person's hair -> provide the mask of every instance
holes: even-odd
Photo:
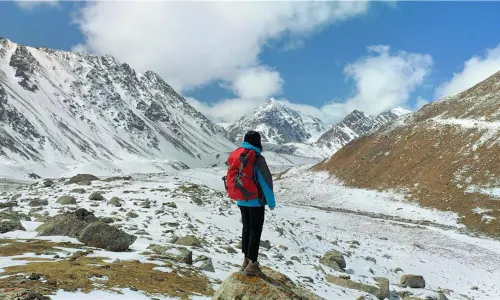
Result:
[[[248,131],[245,135],[243,141],[248,143],[258,148],[262,151],[262,147],[261,138],[260,134],[256,131]]]

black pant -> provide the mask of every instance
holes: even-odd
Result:
[[[257,261],[260,243],[260,240],[263,227],[265,210],[264,206],[260,207],[246,207],[240,206],[241,213],[243,226],[242,235],[242,252],[253,262]]]

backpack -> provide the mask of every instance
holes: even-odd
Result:
[[[227,175],[223,178],[228,197],[233,200],[249,200],[259,198],[261,194],[259,185],[257,181],[255,169],[255,164],[258,158],[258,154],[254,150],[250,150],[242,147],[233,151],[230,155],[226,163],[228,166]]]

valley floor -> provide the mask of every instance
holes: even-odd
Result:
[[[401,299],[398,291],[408,291],[415,297],[436,296],[436,291],[443,291],[449,299],[500,299],[500,241],[467,235],[459,231],[464,228],[457,221],[459,217],[451,213],[428,210],[404,201],[401,195],[347,188],[323,174],[310,174],[304,166],[278,175],[275,185],[278,206],[274,212],[267,211],[265,227],[262,239],[270,242],[270,247],[261,249],[261,263],[287,275],[296,283],[327,299],[355,299],[362,295],[367,299],[377,299],[372,295],[327,283],[326,274],[340,275],[318,262],[327,250],[338,250],[344,254],[347,265],[346,271],[353,280],[373,284],[373,277],[386,277],[390,280],[391,299]],[[202,248],[193,248],[193,260],[203,255],[211,258],[215,272],[204,271],[215,291],[224,279],[237,270],[242,258],[238,248],[241,227],[239,209],[224,196],[222,182],[223,168],[186,170],[168,174],[134,175],[131,181],[122,180],[109,182],[95,181],[89,186],[65,185],[59,182],[50,188],[41,185],[16,187],[15,191],[5,191],[0,199],[19,194],[18,205],[14,210],[29,214],[33,208],[28,205],[29,200],[35,198],[47,199],[48,203],[35,213],[53,215],[79,207],[91,210],[99,217],[117,217],[121,220],[114,223],[127,232],[139,235],[129,252],[118,253],[94,249],[90,257],[104,257],[106,261],[149,260],[144,253],[150,244],[166,245],[175,236],[193,234],[203,241]],[[122,289],[123,294],[107,291],[94,291],[89,295],[82,292],[71,293],[60,290],[52,299],[151,299],[142,292]],[[16,231],[0,234],[0,239],[40,239],[78,243],[76,239],[61,237],[38,237],[35,228],[42,223],[34,221],[22,221],[26,231]],[[30,257],[52,259],[53,255],[28,254],[0,257],[0,278],[9,267],[28,264]],[[425,289],[403,288],[398,286],[402,274],[418,274],[424,277],[427,284]],[[90,192],[102,191],[105,198],[118,197],[124,201],[122,211],[104,201],[88,200]],[[62,205],[56,202],[59,196],[70,195],[76,196],[77,205]],[[61,258],[72,255],[76,250],[65,248],[60,253]],[[74,188],[85,188],[84,194],[72,194]],[[210,299],[209,296],[197,295],[191,299]],[[171,272],[173,267],[164,266],[161,270]],[[155,294],[156,299],[172,299]],[[135,212],[138,217],[130,217],[129,212]],[[176,208],[167,206],[174,201]]]

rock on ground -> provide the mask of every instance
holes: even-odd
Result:
[[[72,177],[68,180],[66,184],[80,183],[85,182],[89,182],[96,181],[100,180],[100,179],[93,175],[89,174],[79,174],[77,175]]]
[[[168,246],[163,246],[152,244],[146,248],[151,250],[159,255],[177,262],[189,264],[191,265],[193,263],[192,256],[192,252],[186,248],[182,247]]]
[[[414,275],[408,274],[409,275],[405,275],[401,276],[400,280],[400,284],[405,287],[416,288],[425,288],[426,284],[425,280],[422,276],[418,275]]]
[[[77,204],[76,198],[72,196],[62,196],[58,198],[56,202],[63,205],[68,205]]]
[[[296,300],[318,300],[322,298],[304,289],[297,286],[285,275],[265,267],[261,270],[265,273],[263,277],[247,277],[238,272],[233,274],[224,281],[215,294],[212,299],[215,300],[238,299],[243,300],[283,300],[287,299]]]
[[[327,252],[326,252],[322,258],[320,259],[320,263],[329,267],[337,271],[338,271],[342,272],[346,267],[346,263],[343,254],[340,252],[335,250],[331,250]]]
[[[385,278],[379,277],[373,278],[378,282],[378,287],[357,282],[347,279],[331,275],[327,275],[327,281],[333,284],[347,288],[357,290],[368,293],[373,295],[379,299],[385,299],[389,297],[389,280]]]
[[[201,244],[199,240],[196,236],[192,235],[188,235],[178,239],[174,244],[186,246],[201,247]]]
[[[61,214],[48,219],[45,223],[36,228],[36,230],[40,236],[66,236],[76,238],[78,238],[80,234],[87,225],[98,220],[93,214],[84,209],[79,209],[73,212]]]
[[[78,240],[88,246],[100,248],[110,251],[118,252],[122,251],[126,251],[130,245],[134,243],[137,237],[129,234],[115,227],[109,225],[103,222],[92,222],[83,229],[78,238]]]
[[[213,266],[211,258],[210,258],[206,256],[202,255],[195,260],[194,260],[193,264],[197,266],[202,270],[209,272],[215,272],[214,266]]]
[[[102,194],[98,192],[94,192],[89,196],[89,200],[91,200],[102,201],[106,199],[102,196]]]
[[[2,295],[2,300],[50,300],[51,298],[47,296],[45,296],[37,292],[28,290],[29,289],[21,288],[0,288],[0,295]]]
[[[109,202],[110,205],[112,205],[116,207],[120,207],[122,206],[122,202],[120,198],[116,197],[112,197]]]
[[[20,216],[15,212],[9,211],[3,211],[5,212],[0,212],[0,233],[2,234],[8,232],[17,230],[21,230],[24,231],[25,229],[22,225]]]

